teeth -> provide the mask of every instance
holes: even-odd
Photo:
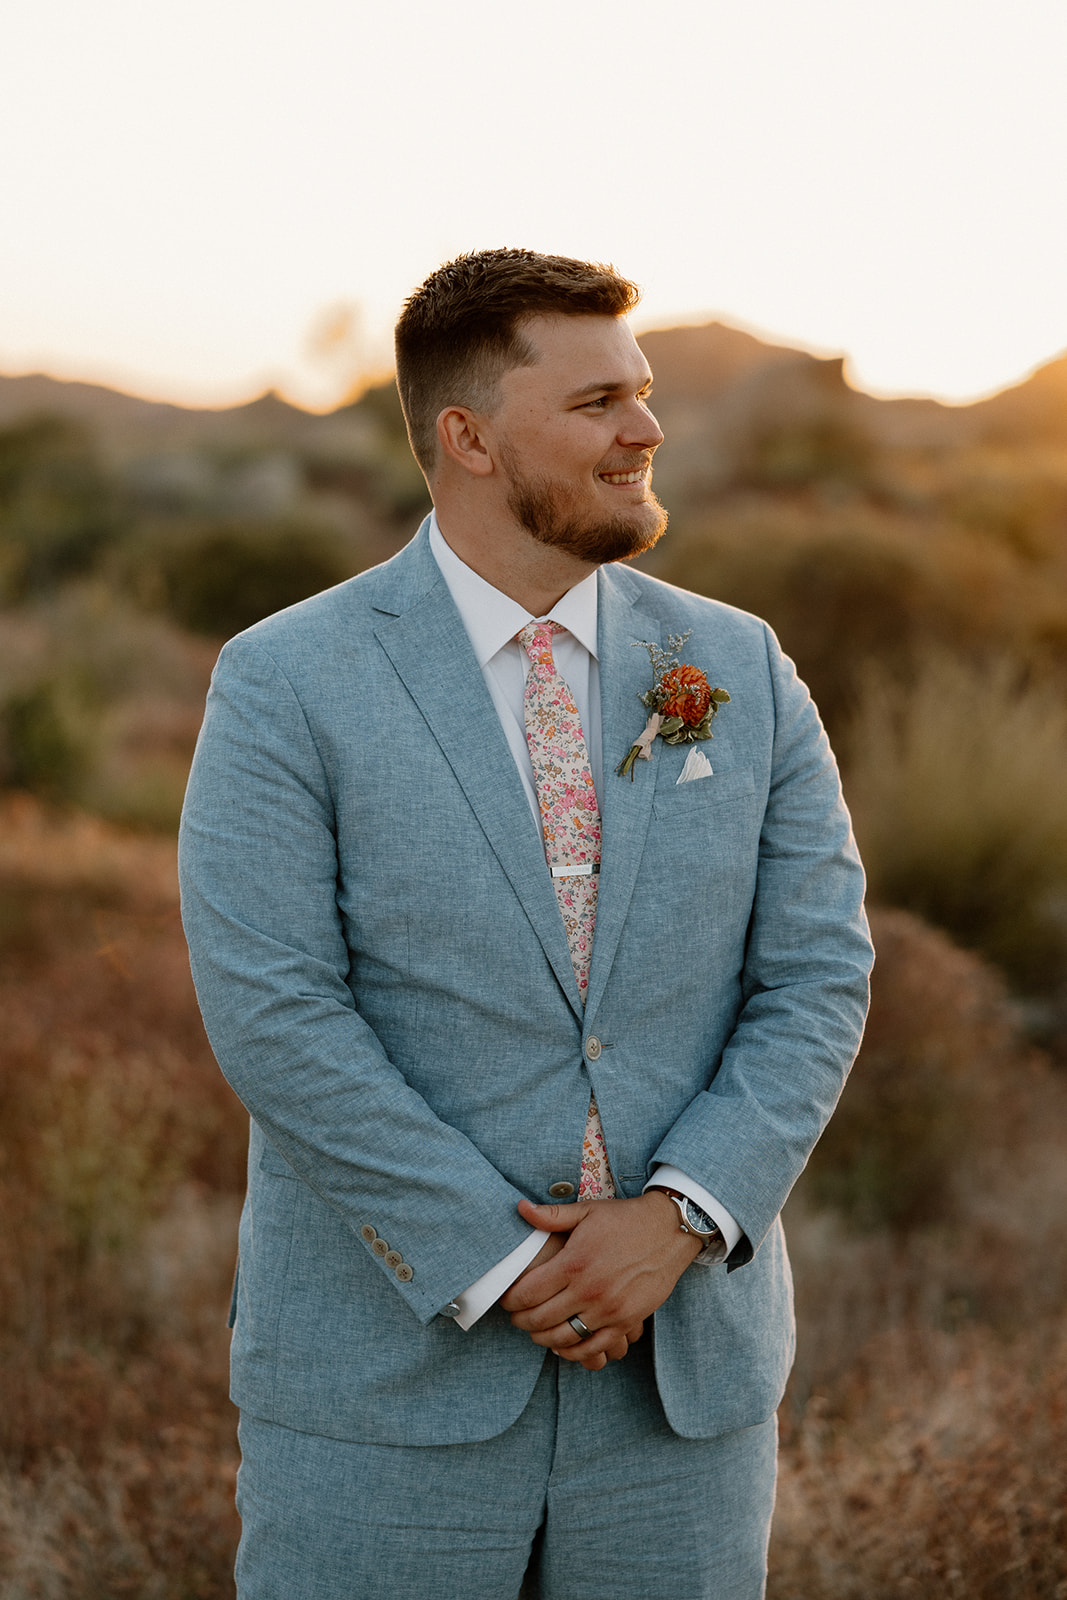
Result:
[[[646,472],[642,470],[623,473],[605,473],[601,474],[602,479],[610,484],[616,485],[633,484],[644,482],[646,477]]]

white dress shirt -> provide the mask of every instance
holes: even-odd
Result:
[[[528,797],[535,826],[542,828],[526,735],[524,701],[526,674],[531,664],[516,636],[534,617],[463,562],[443,537],[435,512],[431,514],[429,535],[431,550],[463,621]],[[551,618],[568,631],[555,637],[552,649],[556,665],[574,697],[586,741],[598,801],[603,793],[603,757],[597,645],[598,590],[595,572],[568,591],[551,609]],[[455,1320],[466,1330],[470,1328],[533,1260],[548,1234],[531,1228],[530,1237],[455,1299],[461,1310]],[[729,1253],[742,1235],[739,1225],[715,1197],[675,1167],[660,1165],[650,1182],[678,1189],[714,1218],[723,1234]]]

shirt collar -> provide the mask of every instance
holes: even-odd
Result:
[[[516,602],[490,584],[460,558],[442,536],[435,512],[431,512],[429,535],[431,550],[449,589],[471,641],[481,668],[534,618]],[[598,590],[595,571],[570,589],[551,609],[550,615],[580,642],[592,657],[597,658]]]

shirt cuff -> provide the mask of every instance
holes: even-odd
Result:
[[[506,1291],[532,1261],[549,1235],[545,1230],[535,1230],[524,1241],[461,1294],[455,1295],[455,1302],[460,1308],[454,1320],[464,1331],[468,1331],[474,1324]]]
[[[727,1246],[727,1257],[742,1237],[742,1229],[735,1219],[713,1195],[677,1168],[667,1163],[657,1167],[645,1186],[646,1190],[653,1186],[673,1188],[684,1194],[716,1221]]]

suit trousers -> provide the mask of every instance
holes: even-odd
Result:
[[[758,1600],[765,1592],[767,1543],[775,1493],[776,1420],[709,1439],[683,1439],[666,1422],[652,1372],[651,1337],[647,1335],[621,1360],[593,1374],[548,1352],[532,1397],[517,1422],[496,1437],[471,1444],[407,1447],[346,1442],[305,1434],[243,1414],[237,1500],[244,1527],[236,1570],[239,1600],[514,1600],[605,1600],[646,1600],[658,1594],[677,1600]]]

